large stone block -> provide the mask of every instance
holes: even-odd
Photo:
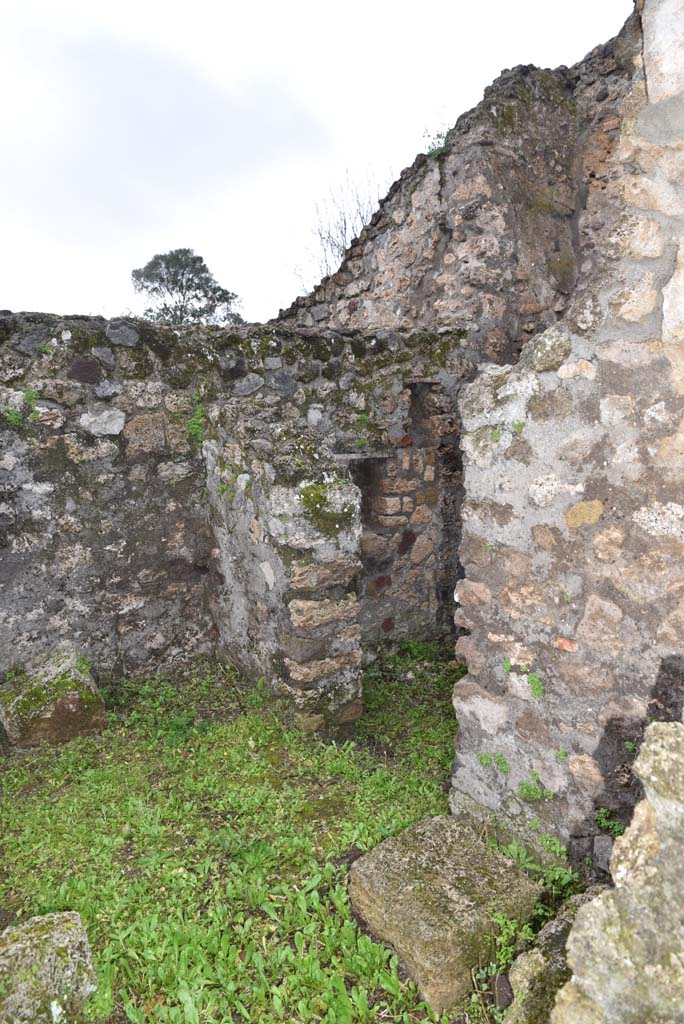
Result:
[[[634,769],[644,786],[646,799],[637,805],[630,828],[615,842],[610,866],[615,886],[580,909],[567,944],[572,978],[559,993],[552,1018],[553,1024],[680,1024],[684,1019],[684,871],[684,724],[658,722],[649,726]]]
[[[596,896],[602,889],[598,886],[592,886],[586,892],[572,896],[565,902],[556,916],[545,925],[538,934],[535,947],[523,953],[515,961],[508,972],[514,998],[504,1017],[505,1024],[548,1024],[558,990],[569,979],[571,972],[567,962],[567,939],[579,908]]]
[[[0,936],[0,1024],[77,1024],[82,1021],[85,999],[96,990],[97,983],[87,936],[79,915],[73,911],[32,918],[19,925],[7,928]]]
[[[106,722],[104,704],[91,675],[90,662],[69,645],[63,645],[58,650],[27,666],[9,670],[0,684],[0,726],[4,728],[11,745],[20,748],[34,747],[43,742],[59,743],[100,730]]]
[[[422,994],[436,1012],[453,1010],[471,988],[471,968],[490,959],[497,929],[491,917],[495,911],[524,922],[531,914],[541,890],[515,864],[484,844],[468,826],[451,817],[439,816],[413,825],[398,836],[386,840],[352,865],[350,893],[353,907],[377,937],[392,946],[416,982]]]

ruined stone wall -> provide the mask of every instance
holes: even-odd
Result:
[[[598,260],[582,274],[563,320],[527,345],[517,367],[487,367],[462,396],[466,497],[461,555],[467,577],[458,587],[458,623],[467,633],[457,646],[468,661],[469,674],[456,688],[454,702],[460,725],[452,789],[452,809],[496,816],[532,839],[539,827],[571,840],[576,857],[593,856],[606,868],[611,838],[601,833],[595,817],[627,823],[639,788],[630,768],[648,720],[680,717],[684,687],[682,579],[684,567],[682,485],[684,294],[684,106],[683,0],[647,0],[643,10],[644,48],[633,51],[634,81],[621,107],[619,127],[598,151],[584,151],[595,179],[578,227],[592,221]]]
[[[541,826],[573,841],[575,854],[607,863],[609,839],[597,833],[596,811],[626,822],[638,791],[630,767],[646,719],[677,715],[684,696],[681,473],[684,312],[681,0],[647,0],[642,23],[636,13],[618,36],[572,69],[507,71],[449,134],[444,146],[405,171],[334,276],[270,324],[230,330],[182,330],[89,318],[2,314],[0,321],[0,673],[64,642],[84,650],[100,673],[145,672],[217,649],[288,697],[303,729],[345,725],[361,714],[360,667],[364,648],[388,637],[437,636],[447,628],[452,589],[457,582],[459,645],[470,671],[454,697],[460,727],[452,791],[453,810],[496,815],[529,838]]]
[[[290,698],[299,725],[308,729],[345,725],[361,713],[360,665],[363,645],[392,635],[435,636],[445,629],[443,577],[456,557],[453,531],[441,517],[460,498],[439,454],[458,428],[453,398],[460,383],[474,375],[479,352],[463,330],[428,332],[305,332],[279,324],[236,329],[184,329],[87,318],[5,314],[2,319],[0,426],[1,434],[0,673],[26,665],[66,643],[89,658],[98,676],[152,673],[203,653],[224,652],[247,672]],[[369,467],[384,467],[377,480]]]
[[[198,390],[219,386],[220,376],[199,344],[184,349],[175,336],[102,319],[3,314],[0,318],[0,673],[68,641],[89,655],[102,674],[153,671],[158,665],[176,662],[212,649],[215,636],[209,610],[219,585],[212,561],[213,540],[207,524],[203,466],[198,439],[187,432]]]
[[[235,381],[209,411],[211,435],[205,444],[213,525],[227,586],[221,590],[218,622],[222,645],[231,658],[253,675],[264,675],[271,687],[289,697],[299,725],[307,730],[348,724],[362,713],[360,668],[363,648],[388,638],[437,636],[445,631],[444,602],[438,588],[441,568],[455,558],[454,544],[442,518],[446,492],[453,494],[452,480],[440,467],[440,446],[449,442],[458,426],[453,397],[460,382],[473,376],[478,353],[462,330],[433,336],[422,332],[300,332],[276,324],[251,351],[248,374]]]
[[[568,955],[573,975],[557,996],[551,1024],[667,1024],[681,1020],[684,1003],[684,964],[681,957],[684,928],[684,877],[682,870],[684,835],[684,725],[675,722],[650,724],[635,769],[645,789],[645,798],[637,805],[630,828],[616,841],[610,865],[614,886],[580,909],[568,940]]]
[[[586,219],[587,196],[603,189],[595,174],[619,127],[620,109],[632,72],[629,50],[638,44],[636,21],[632,19],[616,43],[596,48],[579,66],[548,71],[523,66],[506,72],[487,90],[481,105],[461,117],[440,148],[417,159],[394,184],[369,225],[351,247],[339,271],[280,316],[300,323],[362,328],[466,323],[481,345],[484,358],[497,361],[516,358],[524,341],[561,316],[582,272],[586,272],[594,257],[594,232],[601,233],[602,225]]]

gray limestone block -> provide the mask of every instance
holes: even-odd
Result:
[[[540,886],[530,880],[518,867],[498,852],[485,845],[467,825],[452,817],[440,816],[417,823],[395,837],[386,840],[352,865],[350,893],[353,907],[379,939],[391,945],[418,985],[422,995],[438,1013],[455,1009],[471,988],[471,969],[491,958],[497,929],[491,918],[495,910],[523,922],[530,917],[540,893]]]
[[[0,1024],[77,1024],[82,1021],[85,999],[96,990],[97,982],[87,936],[79,915],[73,911],[32,918],[19,925],[7,928],[0,936]]]
[[[104,365],[108,369],[113,370],[116,364],[114,353],[107,346],[93,346],[90,351],[92,356]]]
[[[121,384],[117,382],[108,381],[104,381],[95,387],[95,393],[98,398],[105,400],[107,400],[121,394],[123,388]]]
[[[125,413],[115,408],[109,407],[95,408],[81,415],[79,421],[81,427],[87,432],[95,436],[118,435],[123,429],[126,419]],[[115,392],[102,397],[112,397]]]
[[[678,1024],[683,1021],[684,993],[684,873],[682,869],[684,845],[684,724],[659,722],[649,725],[634,769],[645,787],[646,799],[637,805],[629,829],[615,841],[611,861],[611,872],[615,886],[581,908],[568,938],[568,955],[573,978],[559,991],[551,1020],[556,1024]]]
[[[108,324],[105,332],[107,337],[111,344],[126,347],[135,347],[139,341],[139,332],[133,325],[125,321],[113,321]]]

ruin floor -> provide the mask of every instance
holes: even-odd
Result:
[[[101,736],[80,739],[60,748],[44,747],[9,759],[0,787],[0,928],[12,921],[69,907],[81,914],[92,946],[100,988],[90,1003],[91,1018],[111,1024],[128,1021],[432,1020],[389,949],[370,940],[352,919],[346,888],[349,863],[359,854],[421,817],[445,813],[454,724],[450,690],[462,670],[432,645],[409,643],[397,655],[378,660],[365,671],[366,710],[354,743],[333,745],[283,728],[276,704],[261,687],[250,688],[231,670],[202,665],[187,679],[124,683],[108,694],[109,725]]]

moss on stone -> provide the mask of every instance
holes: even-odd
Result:
[[[318,482],[303,485],[300,489],[300,498],[304,515],[323,535],[331,537],[337,536],[340,531],[352,523],[356,508],[353,502],[345,503],[340,510],[334,509],[331,504],[326,484]]]
[[[98,704],[100,698],[83,679],[67,671],[53,679],[30,681],[25,670],[14,673],[12,679],[6,681],[4,690],[12,706],[13,715],[24,721],[40,713],[42,709],[69,693],[77,693],[82,704]]]

